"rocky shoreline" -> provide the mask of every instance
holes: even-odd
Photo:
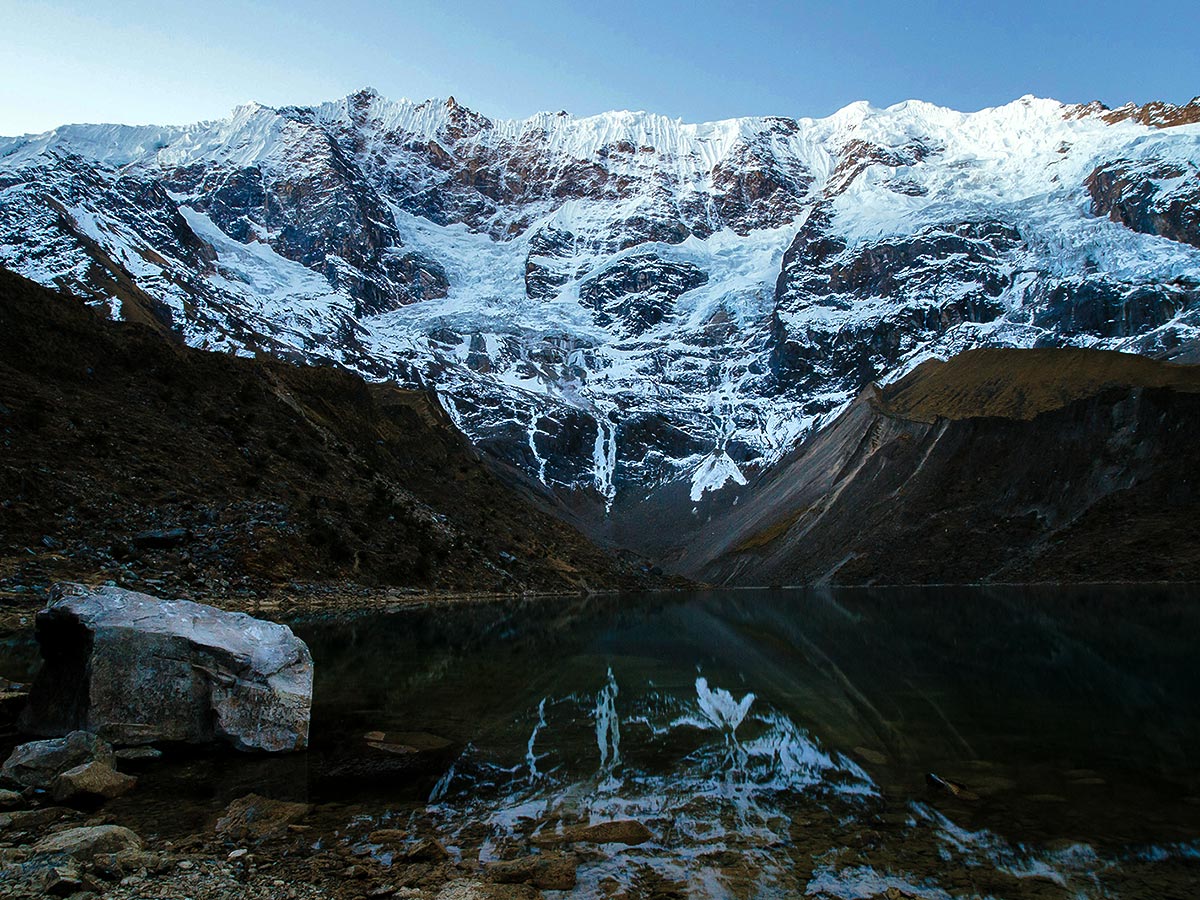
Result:
[[[102,895],[113,900],[140,898],[313,898],[419,898],[431,900],[502,900],[538,897],[541,889],[565,890],[575,886],[575,856],[558,850],[487,864],[467,854],[453,856],[436,838],[398,829],[374,829],[360,833],[353,831],[354,809],[323,809],[250,795],[233,801],[207,830],[174,841],[142,836],[120,825],[111,813],[43,804],[38,798],[10,793],[0,794],[0,802],[9,807],[0,813],[0,897],[14,898],[54,896],[85,900]],[[645,826],[628,822],[624,839],[637,840]]]
[[[36,622],[44,663],[32,687],[5,682],[3,733],[63,735],[16,745],[0,770],[0,897],[144,898],[299,897],[527,898],[543,889],[565,890],[575,886],[575,861],[559,845],[643,843],[652,836],[640,822],[545,824],[523,856],[481,864],[479,842],[459,841],[451,853],[416,816],[406,828],[385,827],[365,809],[342,803],[315,804],[244,794],[213,813],[201,829],[180,835],[188,826],[174,804],[156,823],[136,806],[112,804],[138,788],[139,775],[158,765],[163,756],[197,755],[220,767],[222,750],[292,751],[307,746],[312,670],[308,648],[287,627],[186,601],[164,601],[118,588],[58,584]],[[379,759],[356,776],[370,779],[397,768],[418,771],[424,762],[442,761],[449,743],[434,736],[372,732],[362,736],[365,750]]]

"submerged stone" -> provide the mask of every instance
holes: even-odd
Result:
[[[83,728],[117,744],[224,741],[241,750],[291,751],[307,745],[312,691],[312,662],[307,646],[286,626],[184,600],[165,600],[111,586],[96,588],[64,583],[53,588],[51,603],[37,616],[37,634],[45,664],[33,687],[23,725],[32,733],[61,734]]]
[[[312,806],[302,803],[276,800],[255,794],[250,794],[230,802],[215,824],[215,832],[226,839],[260,841],[285,834],[289,826],[297,822],[310,812]]]
[[[554,853],[547,853],[528,856],[513,860],[500,861],[489,864],[486,869],[488,877],[497,883],[514,884],[528,884],[543,890],[571,890],[576,886],[577,876],[576,872],[577,864],[573,858]]]
[[[532,841],[535,845],[548,846],[579,842],[585,842],[601,844],[613,844],[638,845],[653,839],[653,835],[644,824],[635,820],[618,820],[587,825],[571,825],[564,827],[561,831],[541,832],[533,836]]]
[[[121,796],[133,788],[137,782],[136,778],[116,771],[111,765],[100,761],[93,761],[75,767],[60,774],[51,784],[51,793],[55,801],[62,802],[78,799],[98,798],[111,799]]]

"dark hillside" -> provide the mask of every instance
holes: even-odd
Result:
[[[0,592],[19,593],[56,578],[111,579],[125,586],[228,602],[297,590],[295,583],[318,583],[331,592],[355,586],[451,591],[575,590],[633,583],[636,568],[605,555],[575,531],[499,482],[428,394],[367,383],[344,371],[197,351],[172,342],[148,324],[114,324],[77,301],[0,270]]]
[[[667,564],[685,574],[718,583],[752,585],[824,582],[855,584],[902,583],[1200,581],[1200,544],[1194,534],[1200,515],[1200,369],[1100,350],[990,350],[968,351],[945,362],[931,361],[887,388],[869,387],[844,413],[750,486],[738,507],[714,520]]]

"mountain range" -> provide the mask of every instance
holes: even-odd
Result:
[[[1026,97],[1001,107],[965,114],[914,100],[881,110],[859,102],[823,119],[768,117],[690,124],[639,111],[578,118],[562,112],[495,121],[453,100],[391,101],[365,90],[316,107],[242,106],[226,119],[180,127],[78,125],[0,141],[0,267],[83,298],[112,318],[146,324],[193,347],[342,367],[365,378],[429,391],[444,414],[491,458],[547,489],[571,521],[602,542],[678,558],[680,537],[728,520],[821,433],[862,405],[869,385],[885,392],[924,365],[977,348],[1117,350],[1180,363],[1200,359],[1200,102],[1107,108]]]

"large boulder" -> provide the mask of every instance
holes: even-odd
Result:
[[[55,586],[50,603],[37,616],[37,636],[45,663],[33,686],[23,724],[32,733],[54,735],[83,728],[116,744],[133,745],[155,742],[226,742],[241,750],[290,751],[306,747],[309,728],[313,671],[309,649],[286,626],[184,600],[164,600],[114,587],[91,588],[73,583]]]

